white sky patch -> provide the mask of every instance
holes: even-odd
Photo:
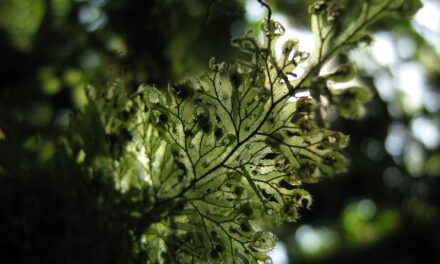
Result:
[[[402,37],[397,40],[397,50],[400,56],[404,59],[408,59],[412,57],[415,53],[417,51],[417,47],[415,43],[411,38],[407,37]]]
[[[303,52],[307,52],[311,54],[314,50],[315,46],[315,41],[312,32],[307,30],[300,30],[296,29],[290,25],[288,19],[284,15],[278,14],[274,14],[273,19],[278,22],[279,22],[285,26],[285,34],[279,38],[276,44],[275,48],[276,56],[280,56],[282,52],[282,47],[285,42],[290,39],[299,39],[299,51]],[[309,97],[311,96],[309,91],[297,92],[294,97],[293,96],[288,99],[288,102],[293,102],[297,101],[301,97]],[[307,63],[302,63],[296,67],[292,72],[298,77],[302,75],[305,71],[307,67]],[[290,76],[287,77],[291,80],[295,79],[297,77]]]
[[[356,86],[366,86],[362,84],[359,79],[356,78],[350,81],[344,82],[335,82],[331,81],[329,82],[329,86],[333,89],[344,89]]]
[[[255,0],[248,0],[246,3],[246,17],[249,21],[256,22],[254,21],[259,21],[264,18],[265,15],[267,10],[259,3]]]
[[[323,250],[330,248],[336,244],[338,239],[337,233],[329,228],[323,227],[315,228],[309,225],[303,225],[299,227],[295,234],[295,238],[300,248],[307,254],[312,255],[318,253]]]
[[[432,31],[440,33],[440,4],[438,1],[428,0],[424,0],[423,3],[423,7],[417,12],[415,17],[414,20],[415,22]]]
[[[376,62],[371,50],[371,46],[367,46],[369,47],[353,49],[349,51],[349,57],[351,61],[361,69],[363,69],[370,74],[372,74],[377,71],[377,62]]]
[[[440,96],[439,94],[429,90],[427,90],[424,99],[425,108],[429,111],[433,113],[434,113],[440,110]]]
[[[396,92],[395,91],[394,87],[393,80],[389,74],[385,73],[380,73],[374,78],[374,82],[380,96],[383,100],[388,101],[392,101],[395,97]]]
[[[269,252],[269,256],[272,260],[273,264],[287,264],[289,263],[289,259],[287,253],[287,249],[283,242],[277,241],[273,250]]]
[[[394,156],[398,156],[402,154],[406,143],[407,139],[406,129],[405,126],[399,123],[395,123],[390,126],[388,135],[385,142],[385,146],[388,153]]]
[[[425,83],[425,73],[422,67],[418,64],[414,62],[405,63],[398,67],[397,70],[396,76],[398,80],[398,84],[397,89],[401,90],[405,95],[403,99],[404,108],[410,113],[414,113],[422,108],[424,103],[424,96],[427,89]]]
[[[304,97],[311,97],[310,92],[311,91],[301,91],[303,92],[298,92],[293,96],[288,99],[288,102],[294,102],[298,100],[299,98]]]
[[[414,27],[425,39],[430,44],[438,51],[436,52],[440,52],[440,32],[434,32],[427,30],[423,27],[420,27],[420,26],[416,24]]]
[[[412,23],[415,29],[436,48],[439,53],[440,51],[440,2],[431,0],[423,0],[423,6],[417,13]]]
[[[325,63],[320,70],[320,75],[324,75],[329,74],[335,71],[337,68],[339,64],[336,60],[337,59],[331,59]]]
[[[440,144],[440,131],[439,133],[440,128],[431,120],[425,117],[415,117],[411,122],[411,131],[415,138],[422,142],[427,148],[434,149]]]
[[[271,15],[273,20],[279,22],[284,26],[285,30],[285,34],[278,39],[275,46],[275,52],[277,57],[281,56],[282,51],[282,47],[285,42],[290,39],[299,39],[299,51],[303,52],[307,52],[311,55],[314,50],[315,46],[315,41],[311,30],[297,29],[291,26],[286,16],[278,13],[275,13]],[[263,20],[267,14],[267,11],[261,4],[254,0],[248,0],[246,3],[246,18],[250,21],[254,22]],[[302,75],[307,67],[307,63],[302,63],[293,71],[298,77]],[[262,32],[258,37],[261,42],[263,38]],[[291,81],[295,77],[288,76]]]
[[[297,29],[291,26],[286,16],[279,14],[274,14],[272,19],[284,25],[285,29],[285,34],[280,37],[276,45],[276,54],[277,56],[281,55],[282,45],[289,39],[295,38],[299,40],[299,50],[311,53],[314,51],[315,45],[315,41],[312,32],[309,30],[303,30]]]
[[[293,71],[293,73],[297,76],[302,76],[306,70],[307,69],[307,65],[303,64],[301,64],[297,66]],[[293,80],[295,78],[291,78],[290,74],[288,77],[289,80]]]
[[[296,29],[290,25],[288,19],[284,15],[278,14],[273,14],[273,19],[278,22],[284,25],[285,29],[285,34],[278,39],[275,48],[275,52],[277,57],[281,56],[282,51],[282,47],[285,42],[290,39],[299,39],[299,51],[303,52],[307,52],[311,55],[314,50],[315,46],[315,41],[312,32],[308,30],[302,30]],[[292,71],[298,77],[302,75],[305,71],[307,67],[307,62],[300,64]],[[290,81],[296,78],[292,76],[288,76]]]
[[[386,66],[391,65],[396,63],[398,58],[396,51],[393,45],[393,40],[391,36],[391,34],[384,32],[379,32],[375,34],[375,39],[370,48],[374,57],[383,66],[388,65]]]
[[[318,252],[321,246],[321,240],[319,235],[311,226],[307,225],[302,225],[296,232],[295,237],[301,248],[305,251],[312,254]]]

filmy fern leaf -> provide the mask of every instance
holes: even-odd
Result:
[[[314,183],[324,176],[334,175],[346,171],[347,161],[340,151],[348,144],[348,138],[340,132],[328,130],[324,112],[329,106],[336,107],[344,118],[359,118],[364,112],[362,104],[370,98],[368,90],[361,87],[334,89],[333,83],[350,81],[356,75],[353,65],[343,65],[327,75],[319,74],[323,65],[338,54],[365,39],[365,27],[383,15],[402,7],[404,2],[399,0],[364,1],[360,15],[347,17],[333,1],[318,0],[310,8],[312,28],[316,41],[316,50],[311,54],[299,51],[299,41],[293,38],[283,44],[280,57],[275,55],[275,43],[284,32],[283,25],[272,20],[262,22],[263,44],[250,31],[242,37],[233,39],[232,44],[248,55],[247,59],[231,65],[210,60],[210,71],[198,78],[188,78],[181,83],[171,84],[165,92],[150,86],[142,86],[136,95],[119,101],[125,111],[130,112],[130,119],[124,123],[132,139],[118,159],[115,174],[121,190],[128,191],[136,186],[149,190],[150,200],[147,207],[136,216],[139,220],[139,250],[145,250],[149,263],[255,263],[267,260],[267,252],[274,247],[275,236],[268,230],[284,221],[298,220],[298,209],[311,206],[311,195],[301,187],[302,183]],[[300,65],[306,68],[300,77],[292,73]],[[108,117],[106,123],[117,124],[118,118]],[[305,91],[311,95],[300,96]]]

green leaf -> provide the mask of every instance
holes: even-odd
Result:
[[[326,79],[337,82],[346,82],[352,80],[356,75],[357,71],[354,65],[350,64],[343,64],[345,65],[340,65],[335,71],[325,76],[322,77]]]
[[[344,117],[350,119],[357,119],[363,117],[365,114],[365,110],[362,103],[369,101],[371,99],[372,95],[369,89],[362,87],[354,86],[356,87],[352,87],[343,89],[338,89],[332,90],[332,99],[338,107],[340,114]]]
[[[117,188],[126,194],[133,190],[148,190],[147,198],[148,206],[129,215],[137,225],[136,232],[140,234],[136,238],[148,257],[147,262],[156,263],[180,262],[185,263],[257,263],[267,260],[267,253],[275,245],[275,236],[268,231],[284,221],[297,221],[300,207],[310,208],[312,201],[311,195],[301,187],[303,183],[314,183],[325,177],[345,172],[349,163],[341,153],[348,143],[348,137],[337,131],[330,130],[324,112],[327,107],[336,107],[343,117],[358,118],[364,114],[363,104],[371,98],[370,90],[360,87],[333,89],[331,83],[351,81],[357,73],[352,64],[341,65],[328,75],[320,76],[321,69],[331,59],[364,38],[365,28],[383,15],[390,14],[403,5],[400,0],[362,2],[361,15],[352,17],[332,1],[316,1],[310,8],[312,27],[317,47],[311,56],[299,50],[299,40],[293,39],[283,42],[281,56],[276,56],[275,47],[285,30],[280,23],[270,20],[261,23],[264,40],[261,44],[250,30],[242,37],[233,39],[232,44],[249,56],[232,64],[218,63],[213,59],[209,62],[209,71],[196,78],[188,77],[181,82],[170,84],[166,90],[143,85],[135,95],[128,96],[122,92],[110,90],[103,95],[91,90],[89,96],[94,103],[88,108],[91,115],[90,123],[96,126],[103,152],[112,152],[114,159],[94,159],[96,163],[114,177]],[[110,135],[124,135],[117,152],[102,139]],[[100,154],[84,149],[84,164]],[[99,98],[111,98],[117,110],[107,110],[107,104]],[[293,72],[300,65],[305,67],[304,73],[297,77]],[[312,96],[299,96],[299,92],[307,92]],[[85,136],[77,140],[89,140],[94,138]],[[85,130],[84,135],[92,133]]]

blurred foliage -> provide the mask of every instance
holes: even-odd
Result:
[[[367,117],[355,125],[349,122],[336,122],[351,133],[351,143],[348,150],[352,163],[350,171],[346,177],[336,178],[309,189],[315,196],[316,201],[313,210],[306,213],[301,221],[302,225],[296,227],[288,226],[280,233],[288,248],[292,248],[289,254],[294,263],[405,263],[438,262],[440,257],[436,249],[439,245],[438,234],[440,199],[437,191],[440,186],[438,161],[439,145],[438,135],[439,127],[438,100],[440,92],[439,69],[440,50],[438,45],[439,23],[433,22],[440,9],[437,1],[423,1],[424,7],[411,22],[402,21],[403,16],[387,17],[375,23],[371,29],[376,35],[369,47],[351,51],[340,57],[340,62],[350,58],[359,66],[360,80],[377,90],[374,100],[367,105]],[[317,236],[317,243],[331,243],[336,239],[336,244],[330,252],[315,252],[311,255],[300,251],[305,242],[297,239],[299,234],[304,234],[304,226],[313,228],[307,234],[314,235],[319,228],[327,228],[335,232],[333,237]],[[381,221],[372,219],[368,221],[363,220],[357,209],[357,202],[366,200],[372,201],[376,209],[375,217],[389,215]],[[279,10],[291,20],[292,25],[304,23],[300,17],[290,16],[287,10]],[[418,3],[407,1],[405,11],[420,7]],[[288,233],[292,228],[298,231]]]
[[[187,72],[196,73],[204,70],[211,55],[229,61],[239,55],[227,45],[231,35],[241,35],[246,25],[257,27],[245,9],[250,1],[193,0],[177,1],[132,1],[11,0],[0,2],[0,199],[1,220],[0,243],[6,255],[22,263],[37,262],[86,262],[92,258],[100,262],[137,262],[145,258],[134,245],[143,224],[133,220],[132,213],[148,206],[146,189],[123,193],[116,190],[104,157],[112,159],[120,156],[120,148],[131,137],[122,131],[108,135],[99,124],[95,111],[87,107],[86,84],[102,87],[124,88],[129,93],[145,82],[162,87],[170,80],[179,80]],[[384,50],[388,42],[398,60],[390,60],[384,54],[377,56],[371,48],[359,48],[341,55],[336,61],[344,63],[350,58],[359,66],[359,81],[377,91],[367,107],[367,116],[360,122],[355,123],[341,119],[335,121],[335,128],[352,135],[347,154],[352,162],[347,175],[304,187],[314,195],[315,202],[311,211],[304,212],[299,224],[285,226],[277,234],[288,247],[290,259],[295,263],[440,263],[439,247],[440,187],[440,153],[434,137],[440,128],[439,114],[440,84],[438,34],[435,30],[435,16],[428,25],[401,19],[417,8],[417,1],[405,1],[406,5],[399,15],[382,19],[369,28],[377,36],[372,45]],[[296,28],[307,29],[311,25],[306,11],[311,1],[270,0],[275,15],[282,15]],[[401,89],[403,82],[415,86],[411,81],[420,77],[423,84],[422,92]],[[79,112],[86,113],[83,128],[69,127]],[[360,208],[365,201],[376,209],[367,218]],[[91,159],[96,160],[95,171],[84,171]],[[429,10],[438,9],[438,2],[426,0]],[[359,1],[338,1],[352,8]],[[418,66],[399,71],[399,67],[408,63]],[[315,239],[306,240],[314,251],[308,251],[303,236]],[[359,15],[355,9],[347,9],[354,16]]]

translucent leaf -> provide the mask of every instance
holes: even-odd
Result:
[[[357,72],[355,66],[351,64],[343,64],[345,65],[340,65],[334,72],[329,74],[323,77],[325,78],[332,81],[339,82],[346,82],[352,80],[355,76]]]
[[[344,117],[350,119],[357,119],[363,117],[365,113],[365,110],[362,103],[366,102],[370,100],[372,95],[369,89],[363,87],[359,87],[355,86],[357,87],[353,87],[342,89],[332,90],[332,96],[333,100],[338,107],[340,114]]]
[[[90,121],[101,134],[95,138],[84,137],[78,140],[90,140],[104,146],[102,152],[112,149],[103,139],[110,135],[124,135],[124,142],[113,159],[96,159],[96,163],[114,177],[118,189],[127,193],[133,190],[147,190],[147,206],[130,214],[138,228],[148,262],[155,263],[256,263],[268,260],[267,252],[275,246],[275,236],[267,230],[285,221],[297,221],[300,208],[310,208],[312,201],[311,195],[301,187],[303,183],[315,183],[323,177],[346,172],[348,160],[340,153],[348,143],[348,137],[337,131],[331,130],[323,110],[329,107],[336,107],[344,118],[358,118],[364,113],[363,104],[372,97],[368,89],[357,87],[336,90],[330,87],[332,82],[344,82],[355,78],[355,68],[349,64],[342,65],[325,77],[318,74],[327,62],[365,36],[364,28],[381,16],[392,12],[403,5],[402,0],[366,1],[362,3],[362,14],[354,18],[352,23],[345,23],[344,13],[334,1],[316,1],[310,7],[312,27],[316,42],[316,50],[310,55],[299,50],[299,40],[293,39],[283,43],[281,56],[276,56],[274,48],[285,29],[280,23],[270,20],[261,23],[265,41],[261,44],[250,30],[242,37],[233,39],[231,43],[249,57],[231,64],[217,63],[213,58],[209,63],[209,71],[197,78],[189,77],[162,90],[143,85],[133,97],[111,89],[102,94],[92,89],[89,94],[96,99],[97,109],[106,109],[107,102],[101,102],[99,98],[110,98],[118,109],[105,111],[98,117],[92,107],[88,110],[95,118]],[[298,76],[292,72],[301,64],[305,67],[302,75]],[[91,156],[93,150],[85,149],[85,164]],[[305,91],[311,96],[298,96]]]

